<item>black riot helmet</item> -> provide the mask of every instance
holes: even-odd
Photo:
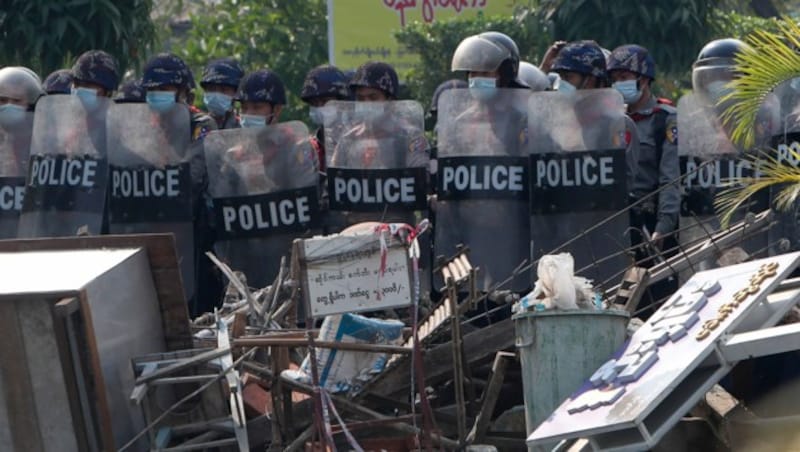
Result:
[[[451,71],[472,72],[485,72],[498,71],[498,87],[529,88],[517,78],[520,60],[519,50],[515,42],[505,34],[493,30],[466,38],[459,45],[454,53],[451,66]]]
[[[695,62],[693,68],[709,66],[715,65],[716,66],[721,65],[734,66],[736,55],[748,47],[743,41],[733,38],[726,38],[712,41],[708,43],[701,49]]]
[[[740,40],[732,38],[725,38],[712,41],[705,45],[699,53],[695,63],[693,64],[692,77],[693,90],[698,93],[709,96],[711,100],[718,101],[729,89],[724,86],[737,76],[734,71],[736,56],[750,47]]]

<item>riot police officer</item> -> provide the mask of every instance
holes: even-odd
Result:
[[[89,50],[78,57],[72,68],[72,96],[47,96],[38,102],[31,146],[31,165],[26,186],[26,192],[18,230],[18,237],[53,237],[79,234],[100,234],[106,230],[105,201],[108,171],[106,132],[106,117],[111,102],[110,97],[117,87],[119,80],[117,61],[109,54],[100,50]],[[52,180],[42,177],[46,168],[57,171],[68,166],[81,175],[85,183],[76,183],[76,179],[63,178]]]
[[[24,112],[34,110],[35,105],[39,98],[45,94],[38,76],[30,69],[23,67],[5,67],[0,70],[0,125],[6,125],[15,123],[24,116]]]
[[[42,84],[45,91],[48,95],[59,94],[70,94],[73,78],[71,69],[60,69],[51,73],[47,76]]]
[[[571,92],[582,89],[593,89],[607,87],[607,74],[605,57],[600,46],[596,42],[589,40],[566,43],[555,57],[551,66],[551,71],[557,73],[560,79],[555,88],[560,91]]]
[[[193,142],[200,141],[211,131],[217,129],[216,122],[208,115],[192,108],[191,103],[192,91],[194,87],[194,78],[190,70],[183,60],[173,54],[167,53],[162,53],[153,57],[146,63],[142,79],[142,85],[145,90],[145,100],[151,109],[157,112],[170,110],[178,103],[191,110],[191,134]]]
[[[353,127],[341,134],[341,140],[348,140],[345,144],[338,142],[332,155],[328,157],[331,166],[363,165],[378,168],[427,165],[429,158],[427,141],[421,133],[408,136],[402,133],[417,129],[409,124],[403,124],[403,118],[393,118],[382,103],[397,100],[399,89],[399,80],[395,69],[389,64],[382,62],[368,62],[359,67],[349,83],[349,87],[356,101],[353,112]],[[394,146],[390,149],[374,149],[363,152],[352,152],[349,142],[362,140],[369,135],[379,139],[398,131],[404,136],[398,137],[407,140],[407,145],[403,147],[409,153],[398,154]]]
[[[203,99],[209,113],[215,120],[219,129],[225,129],[239,127],[239,122],[233,109],[233,101],[242,78],[244,75],[244,71],[240,64],[234,58],[223,58],[210,61],[204,69],[200,84],[204,91]]]
[[[193,187],[192,211],[194,215],[194,255],[186,258],[192,260],[192,280],[196,281],[196,287],[186,287],[191,314],[206,312],[221,302],[222,289],[220,276],[204,253],[212,249],[214,238],[207,208],[208,204],[204,196],[207,177],[203,157],[202,142],[206,135],[217,128],[215,120],[207,115],[191,108],[189,104],[194,83],[194,79],[188,67],[182,59],[170,53],[162,53],[153,57],[146,63],[142,78],[142,85],[145,90],[145,100],[150,109],[157,113],[166,113],[177,107],[189,109],[191,113],[190,122],[190,136],[193,144],[191,148],[191,180]]]
[[[530,100],[529,117],[533,185],[531,229],[535,258],[555,250],[571,252],[575,260],[575,272],[594,280],[595,285],[600,287],[617,282],[629,264],[629,259],[621,251],[629,221],[624,211],[632,179],[636,173],[639,143],[635,123],[624,114],[624,102],[619,93],[607,88],[606,58],[601,47],[595,41],[583,40],[568,43],[562,46],[552,61],[554,88],[561,94],[535,93]],[[575,178],[591,174],[565,168],[579,168],[587,159],[603,163],[615,176],[608,178],[594,176]],[[566,165],[559,171],[557,163]]]
[[[392,66],[383,62],[367,62],[358,68],[348,86],[357,101],[336,101],[329,103],[330,118],[325,121],[325,135],[328,149],[334,149],[327,157],[328,198],[330,202],[329,228],[331,232],[338,232],[354,224],[370,221],[397,222],[415,224],[414,212],[424,210],[427,206],[426,195],[429,158],[427,142],[424,138],[424,114],[421,105],[412,101],[397,101],[399,86],[397,74]],[[394,170],[410,169],[415,175],[409,189],[415,192],[404,202],[390,203],[377,197],[370,198],[366,192],[354,197],[341,188],[350,183],[371,181],[372,186],[380,186],[390,179],[397,180],[397,175]]]
[[[464,244],[470,248],[470,261],[479,268],[477,290],[491,292],[495,285],[512,276],[514,269],[530,258],[530,241],[529,186],[515,182],[511,174],[523,175],[527,167],[527,105],[531,91],[518,77],[520,58],[516,43],[503,33],[489,31],[465,38],[457,47],[452,57],[451,70],[466,75],[468,89],[453,89],[443,92],[438,102],[437,123],[437,196],[435,204],[436,223],[434,243],[435,256],[448,256],[454,253],[457,245]],[[522,293],[530,286],[527,276],[519,273],[503,288]],[[456,173],[471,176],[468,184],[455,184]],[[494,184],[489,177],[481,183],[477,175],[486,172],[498,175]]]
[[[321,108],[331,100],[348,100],[347,80],[343,72],[334,66],[326,65],[321,65],[309,71],[305,78],[300,96],[302,100],[309,105],[309,116],[312,123],[318,127],[314,135],[312,144],[317,152],[321,171],[325,171],[325,142],[323,122],[323,113]]]
[[[118,64],[113,56],[102,50],[89,50],[78,57],[72,69],[72,93],[78,96],[85,105],[92,103],[95,97],[111,97],[119,83],[119,75]]]
[[[241,124],[243,128],[261,127],[278,122],[283,107],[286,103],[286,92],[283,82],[277,74],[268,69],[261,69],[247,74],[241,81],[237,93],[236,100],[241,101]]]
[[[627,106],[627,112],[636,124],[640,142],[639,160],[632,190],[632,202],[641,199],[662,187],[657,197],[640,210],[642,216],[632,223],[634,229],[641,230],[644,225],[652,232],[652,240],[659,245],[663,236],[671,234],[677,228],[680,199],[680,190],[675,182],[679,175],[677,147],[677,110],[666,99],[657,99],[650,90],[655,77],[655,62],[647,49],[637,45],[623,45],[613,50],[607,61],[607,67],[613,88],[619,91]]]
[[[38,78],[30,69],[19,67],[7,67],[0,70],[0,194],[0,238],[15,238],[17,234],[17,224],[21,208],[28,163],[32,133],[33,111],[37,101],[44,93]]]
[[[648,239],[642,234],[645,230],[650,233],[651,245],[666,251],[665,257],[671,256],[677,244],[674,234],[677,230],[680,201],[680,191],[677,181],[680,174],[677,147],[677,111],[668,100],[656,98],[652,92],[652,84],[655,79],[655,61],[646,48],[633,44],[616,47],[607,58],[607,68],[613,88],[620,92],[627,107],[628,116],[635,122],[639,136],[640,150],[630,198],[631,203],[644,199],[648,199],[630,211],[631,240],[636,252],[637,261],[646,266],[652,265],[644,248],[639,246]],[[651,298],[658,299],[671,294],[677,287],[677,276],[651,288]]]

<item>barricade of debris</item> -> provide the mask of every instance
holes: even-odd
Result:
[[[623,447],[686,451],[696,444],[725,450],[744,443],[776,450],[792,444],[797,417],[792,391],[757,402],[758,379],[772,374],[755,357],[798,350],[800,281],[790,276],[800,260],[798,253],[739,263],[723,269],[697,272],[680,289],[655,305],[651,317],[638,315],[637,307],[646,288],[731,248],[744,229],[768,227],[767,213],[737,224],[649,268],[631,267],[620,285],[603,288],[575,273],[572,256],[563,252],[538,259],[534,291],[522,297],[499,286],[489,293],[475,290],[480,269],[470,263],[468,246],[437,262],[434,273],[443,282],[432,301],[421,290],[417,239],[428,226],[369,223],[339,234],[295,240],[292,255],[281,258],[279,274],[268,287],[250,288],[244,275],[208,254],[229,283],[220,308],[189,321],[181,290],[171,282],[179,271],[169,235],[90,237],[0,242],[0,258],[16,269],[9,277],[20,280],[43,260],[71,275],[68,283],[33,290],[8,282],[0,304],[10,320],[29,315],[27,323],[5,320],[9,335],[2,362],[26,362],[26,366],[3,366],[5,432],[0,443],[31,450],[56,440],[74,450],[406,450],[524,450],[527,446],[571,451]],[[627,405],[636,415],[631,424],[613,408],[629,394],[636,398],[639,385],[653,393],[647,403]],[[63,401],[65,410],[47,415],[46,401]],[[42,313],[32,312],[20,299],[41,300]],[[67,258],[93,264],[65,271]],[[38,355],[30,348],[40,334]],[[647,433],[638,438],[627,425]],[[59,362],[59,373],[45,370]]]

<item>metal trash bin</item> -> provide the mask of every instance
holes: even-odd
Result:
[[[566,399],[573,393],[624,343],[629,315],[627,311],[613,310],[582,310],[525,312],[513,316],[516,338],[516,345],[520,353],[527,434],[532,433]]]

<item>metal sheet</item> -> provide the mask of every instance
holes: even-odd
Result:
[[[715,281],[720,285],[719,291],[708,296],[705,302],[693,306],[686,314],[697,313],[697,320],[685,329],[685,336],[668,337],[664,343],[655,347],[656,361],[638,377],[627,383],[622,383],[615,377],[613,386],[600,386],[603,390],[597,389],[589,382],[558,408],[528,439],[529,444],[545,443],[561,439],[584,437],[604,437],[621,439],[622,431],[637,426],[652,447],[668,429],[669,423],[680,418],[703,393],[729,370],[730,364],[719,362],[715,350],[728,333],[735,330],[751,315],[758,312],[762,302],[797,265],[800,253],[793,253],[724,268],[697,273],[649,320],[615,356],[629,355],[657,331],[654,327],[669,309],[697,298],[697,290],[704,284]],[[771,263],[778,263],[775,275],[765,279],[725,317],[721,317],[719,309],[724,305],[729,306],[736,293],[751,286],[752,278],[762,266]],[[716,327],[704,338],[697,335],[702,329],[715,323]],[[584,403],[595,407],[575,412]],[[609,396],[621,390],[616,400]],[[632,444],[623,439],[621,444]]]
[[[62,364],[60,360],[56,337],[53,333],[53,321],[50,301],[43,300],[34,302],[16,301],[18,321],[23,338],[24,351],[29,372],[36,409],[36,414],[43,445],[45,451],[59,452],[78,449],[74,432],[69,400],[63,375],[60,371]]]
[[[79,290],[106,269],[118,264],[128,258],[136,250],[93,250],[91,251],[60,251],[17,253],[0,253],[0,272],[3,276],[0,280],[0,296],[5,294],[46,293],[54,293]]]
[[[106,394],[116,447],[120,447],[144,427],[140,409],[129,404],[128,398],[135,385],[130,363],[134,357],[166,350],[159,307],[145,252],[140,249],[119,265],[114,266],[86,286],[86,294],[91,313],[92,327],[97,344],[99,359],[102,370]]]

